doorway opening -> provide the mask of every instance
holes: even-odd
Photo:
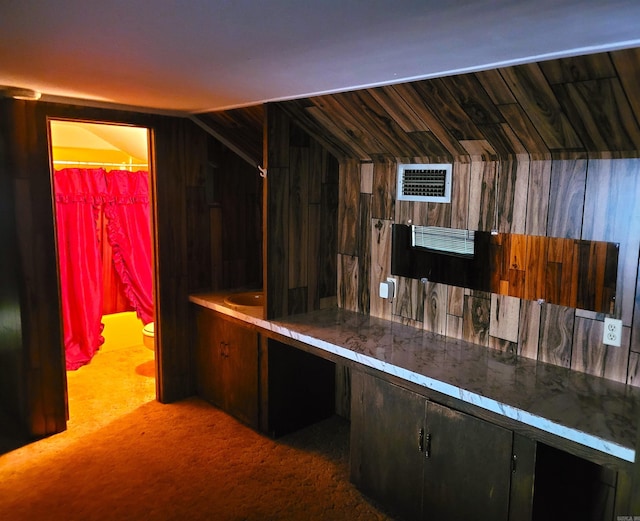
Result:
[[[151,217],[150,162],[150,132],[148,128],[117,124],[50,119],[49,124],[51,170],[54,201],[59,279],[65,355],[69,427],[97,427],[156,398],[155,369],[153,261],[153,221]]]

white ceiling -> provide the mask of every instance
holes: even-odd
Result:
[[[437,76],[565,56],[640,46],[640,2],[634,0],[195,0],[3,0],[0,9],[0,85],[41,90],[44,99],[61,100],[72,97],[101,104],[182,112],[210,111]]]

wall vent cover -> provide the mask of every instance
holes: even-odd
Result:
[[[451,180],[452,164],[398,164],[397,200],[448,203],[451,199]]]
[[[475,232],[470,230],[462,229],[455,229],[431,226],[419,226],[411,225],[411,247],[418,247],[451,255],[473,258],[475,250]]]

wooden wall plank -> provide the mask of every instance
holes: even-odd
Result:
[[[465,156],[466,152],[459,142],[435,115],[419,91],[415,90],[415,84],[402,84],[390,87],[398,92],[416,112],[419,118],[425,122],[433,134],[442,144],[452,157]]]
[[[309,234],[305,256],[308,260],[308,266],[307,279],[304,284],[307,288],[307,309],[312,310],[319,309],[320,303],[320,282],[322,275],[323,268],[320,253],[322,250],[321,242],[322,238],[321,228],[322,230],[321,207],[319,204],[310,204],[308,207],[308,224]]]
[[[524,298],[529,300],[546,299],[545,292],[546,286],[545,282],[546,274],[547,244],[547,238],[539,236],[526,236],[526,259],[525,263],[526,269],[525,293]]]
[[[375,137],[376,136],[369,131],[369,127],[362,124],[356,116],[355,111],[349,111],[348,101],[343,94],[336,94],[312,99],[313,104],[324,113],[324,116],[330,118],[334,124],[338,123],[341,129],[346,132],[350,140],[354,140],[359,143],[364,155],[370,158],[373,155],[380,155],[386,152],[383,142]]]
[[[529,176],[529,162],[528,157],[513,158],[499,162],[497,202],[498,214],[498,220],[496,228],[499,232],[521,234],[525,232],[526,220],[526,204]]]
[[[606,150],[634,152],[640,149],[640,129],[619,80],[610,78],[555,86],[554,92],[568,118],[587,150],[596,152]]]
[[[395,161],[386,160],[374,163],[373,175],[372,198],[371,217],[379,219],[392,219],[395,211],[394,203],[396,198],[397,165]]]
[[[380,298],[378,292],[380,282],[385,281],[387,276],[391,275],[391,257],[392,227],[393,221],[389,220],[371,219],[370,224],[370,230],[369,234],[371,238],[370,261],[370,269],[369,273],[370,279],[370,315],[391,320],[392,312],[392,304],[389,300]]]
[[[549,363],[565,367],[570,367],[571,359],[573,331],[574,325],[574,313],[573,308],[564,307],[550,304],[543,305],[540,320],[540,335],[539,350],[537,359]]]
[[[637,273],[637,253],[640,248],[640,159],[618,159],[616,160],[590,160],[588,167],[585,201],[584,221],[582,235],[583,239],[616,242],[620,244],[616,304],[616,315],[620,317],[626,326],[631,326],[635,295],[635,280]]]
[[[521,300],[516,298],[495,294],[491,294],[491,307],[489,333],[491,336],[517,344],[519,335],[519,324]]]
[[[290,157],[289,174],[289,199],[288,230],[289,236],[288,247],[296,255],[289,255],[288,272],[288,285],[289,289],[306,286],[308,278],[308,260],[307,256],[309,235],[309,179],[310,173],[309,160],[309,148],[295,147],[291,146],[289,153]]]
[[[467,162],[456,161],[453,165],[452,174],[451,218],[451,227],[457,229],[469,229],[469,208],[470,194],[469,196],[471,173],[471,164]]]
[[[194,267],[189,272],[189,288],[199,288],[204,290],[212,288],[212,273],[211,269],[212,263],[211,257],[212,249],[209,241],[202,239],[211,237],[211,214],[205,199],[206,194],[202,187],[187,186],[185,195],[187,202],[187,207],[191,209],[187,214],[187,246],[189,254],[189,264]]]
[[[545,235],[547,230],[550,199],[550,190],[552,167],[552,161],[548,160],[537,160],[530,163],[529,187],[527,197],[526,226],[526,234],[535,235]]]
[[[423,329],[425,293],[424,285],[420,280],[398,277],[397,294],[393,304],[393,318],[399,317],[402,323]]]
[[[358,257],[354,255],[342,254],[338,253],[338,278],[339,282],[338,287],[338,307],[351,311],[358,312]]]
[[[351,160],[340,163],[340,173],[339,190],[340,196],[338,218],[340,225],[338,239],[338,252],[343,254],[354,255],[357,253],[357,235],[356,231],[359,213],[359,204],[360,172],[359,163],[355,161]]]
[[[334,298],[337,294],[337,263],[338,241],[340,230],[338,219],[339,203],[339,185],[338,181],[339,169],[338,162],[327,153],[325,159],[326,168],[323,177],[320,218],[321,224],[319,231],[312,228],[310,231],[319,235],[320,241],[319,270],[317,274],[313,275],[318,277],[320,304],[327,299]]]
[[[489,231],[495,227],[496,211],[496,196],[497,162],[493,161],[486,162],[474,160],[471,164],[470,178],[469,223],[469,229],[484,231]]]
[[[519,331],[518,354],[531,359],[537,359],[540,336],[541,312],[542,306],[535,301],[522,300],[519,321]]]
[[[463,340],[471,342],[483,346],[488,346],[489,338],[491,302],[490,298],[486,298],[481,296],[465,295],[464,301],[463,330]]]
[[[289,168],[269,167],[268,171],[267,188],[268,198],[265,212],[268,231],[266,245],[265,279],[267,291],[266,304],[267,318],[275,318],[287,315],[288,305],[288,291],[289,287],[287,277],[288,273],[290,249],[288,244],[289,238],[288,228],[289,204]]]
[[[618,51],[610,54],[613,63],[621,83],[629,100],[634,115],[636,120],[640,121],[640,94],[639,90],[640,86],[639,76],[640,66],[640,48],[633,48]]]
[[[500,74],[499,69],[492,69],[485,71],[480,71],[473,74],[487,93],[487,94],[495,105],[515,104],[517,101],[504,79]]]
[[[424,152],[415,146],[415,141],[410,138],[397,123],[394,118],[387,113],[384,108],[368,90],[361,90],[354,92],[348,92],[343,94],[349,101],[350,105],[360,109],[356,114],[359,120],[365,128],[377,128],[378,139],[382,140],[386,154],[390,153],[397,157],[407,153],[412,156],[420,155]]]
[[[371,194],[361,193],[360,196],[359,236],[358,247],[359,269],[358,278],[358,309],[363,313],[368,314],[370,311],[370,303],[372,296],[377,299],[377,293],[371,293],[371,272],[372,230],[372,220],[371,216],[372,198]]]
[[[433,112],[438,114],[442,125],[446,128],[448,132],[458,140],[482,140],[484,137],[478,128],[451,93],[447,87],[448,83],[440,79],[434,79],[427,82],[416,82],[411,85],[424,101],[424,102]],[[430,128],[435,131],[431,123]]]
[[[519,103],[531,119],[537,130],[541,135],[548,148],[552,150],[583,150],[583,145],[564,114],[542,72],[537,64],[526,64],[499,70],[502,76],[511,89]]]
[[[396,90],[391,87],[383,87],[373,89],[369,92],[374,98],[387,112],[402,129],[404,131],[408,133],[420,131],[430,131],[428,125],[421,119],[418,116],[406,99],[401,96]]]
[[[547,236],[578,238],[582,237],[582,220],[586,185],[587,165],[587,160],[557,160],[552,163],[550,192],[549,215],[547,230]]]
[[[330,113],[325,113],[321,107],[311,106],[305,109],[305,111],[321,130],[316,131],[319,135],[324,132],[332,136],[339,145],[333,148],[329,148],[339,159],[357,158],[363,161],[367,161],[371,159],[370,154],[365,150],[369,147],[360,146],[360,140],[354,140],[348,130],[344,127],[339,119],[335,118]],[[337,154],[335,148],[340,147]]]
[[[479,127],[486,125],[494,125],[504,122],[503,117],[487,93],[484,89],[482,84],[476,75],[471,74],[449,76],[443,83],[461,108],[475,125]]]
[[[327,167],[327,152],[316,139],[310,139],[309,146],[309,156],[308,167],[309,171],[308,182],[308,200],[309,204],[320,204],[322,196],[322,185],[327,182],[326,175]]]
[[[427,282],[425,286],[424,317],[423,324],[424,329],[442,335],[446,335],[447,325],[447,308],[448,302],[447,285],[429,282]]]
[[[609,55],[605,53],[598,54],[570,57],[546,61],[540,63],[540,67],[544,73],[547,80],[551,85],[573,83],[615,77],[616,73],[615,69]]]

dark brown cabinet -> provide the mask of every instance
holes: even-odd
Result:
[[[369,375],[354,371],[352,378],[351,445],[351,479],[364,493],[388,506],[406,519],[467,519],[496,521],[509,519],[513,448],[513,435],[511,431],[430,401],[418,394]]]
[[[423,519],[483,519],[495,521],[508,520],[512,461],[513,435],[511,431],[432,402],[428,401],[426,407],[424,454]]]
[[[196,334],[196,367],[198,394],[206,400],[250,426],[257,429],[259,424],[259,336],[256,331],[222,318],[214,312],[205,308],[195,308]]]

